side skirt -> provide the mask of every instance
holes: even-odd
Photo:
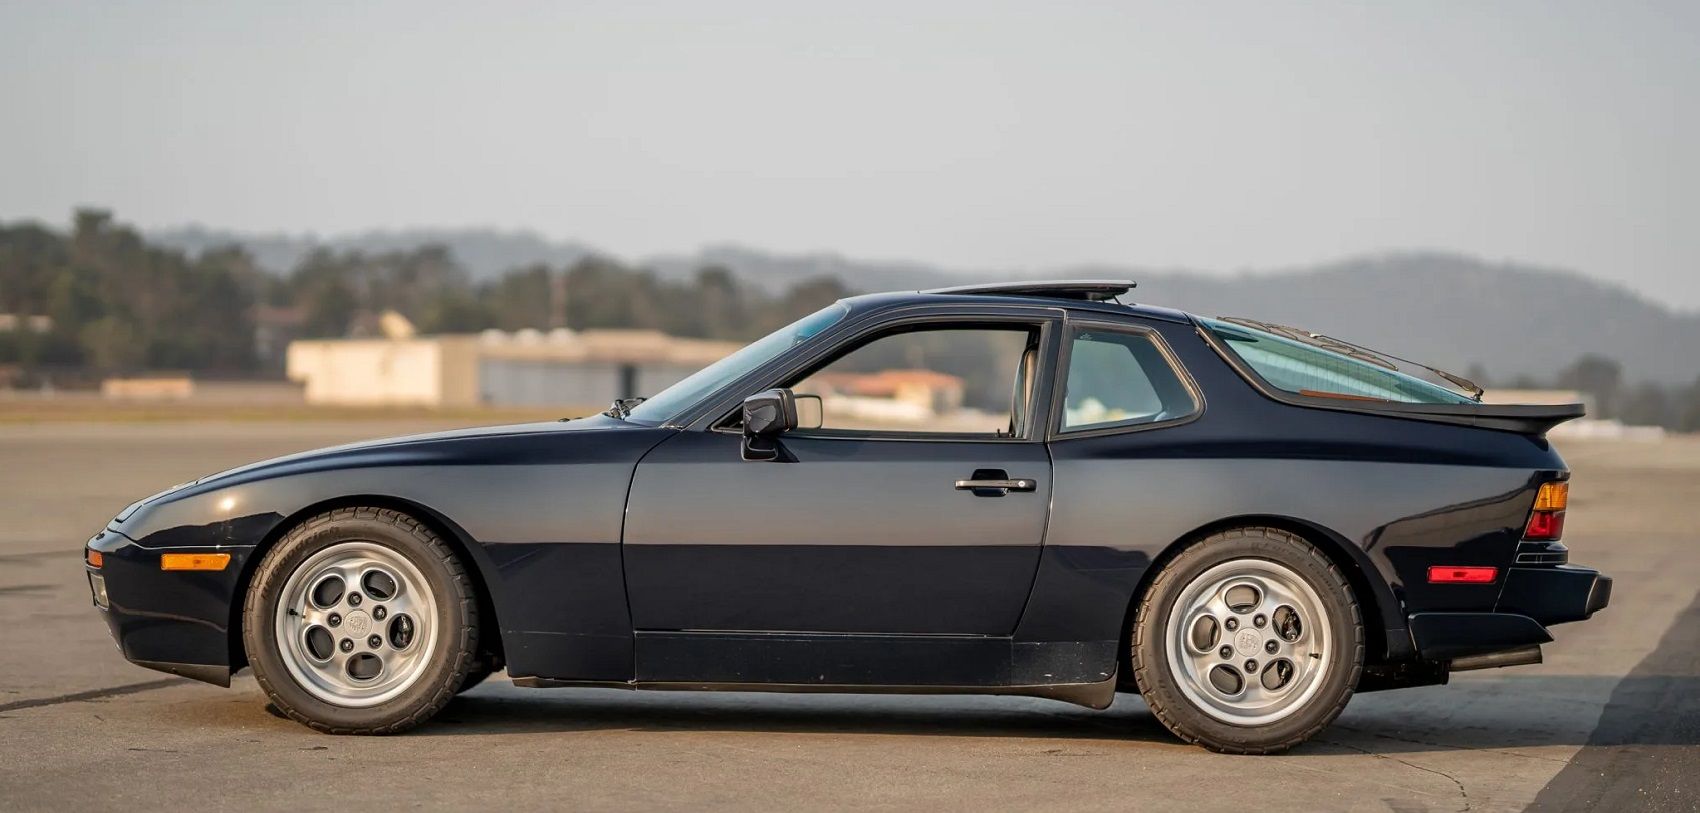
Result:
[[[807,632],[639,631],[634,636],[635,669],[630,677],[641,683],[675,683],[861,686],[1042,686],[1096,683],[1113,677],[1116,671],[1116,641],[1018,641],[1008,637],[956,635],[851,634]],[[577,673],[553,673],[552,677],[602,677]]]
[[[232,671],[228,666],[199,664],[190,664],[158,661],[134,660],[134,664],[147,668],[196,680],[225,688],[230,687]]]
[[[648,681],[619,682],[566,680],[535,677],[516,677],[513,685],[525,688],[608,688],[645,691],[682,691],[931,695],[982,695],[1035,697],[1060,701],[1097,710],[1109,708],[1116,694],[1116,679],[1113,674],[1109,679],[1090,683],[1048,684],[1012,686],[961,686],[927,685],[916,686],[754,683],[723,683]]]

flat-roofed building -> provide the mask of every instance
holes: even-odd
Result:
[[[1481,399],[1483,403],[1496,404],[1523,404],[1556,405],[1582,403],[1591,411],[1593,407],[1592,398],[1585,393],[1576,390],[1560,389],[1535,389],[1489,388],[1484,390]]]
[[[738,349],[739,344],[669,336],[658,331],[609,329],[536,331],[527,329],[514,332],[491,331],[475,334],[362,339],[302,340],[290,343],[287,355],[288,377],[304,384],[306,401],[313,404],[453,407],[482,406],[602,406],[617,398],[652,394]]]

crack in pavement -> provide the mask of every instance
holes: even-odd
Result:
[[[68,703],[80,702],[147,691],[187,682],[185,678],[166,678],[159,680],[149,681],[49,697],[18,701],[0,705],[0,713]]]
[[[1375,752],[1346,743],[1318,738],[1315,742],[1322,742],[1344,748],[1380,759],[1390,760],[1414,769],[1442,776],[1455,784],[1463,800],[1464,806],[1459,809],[1459,813],[1464,813],[1472,809],[1472,804],[1464,784],[1457,778],[1443,771],[1423,766],[1389,755]]]
[[[1336,723],[1331,728],[1398,742],[1453,750],[1495,754],[1526,759],[1564,764],[1568,764],[1570,760],[1559,758],[1541,756],[1496,748],[1478,746],[1456,745],[1435,741],[1429,741],[1387,734]]]
[[[1392,782],[1366,777],[1355,773],[1350,769],[1325,768],[1310,766],[1280,756],[1262,757],[1272,759],[1280,759],[1283,768],[1293,768],[1314,773],[1332,780],[1352,782],[1409,793],[1415,793],[1438,797],[1440,794],[1409,787]],[[1311,740],[1314,742],[1327,744],[1326,740]]]

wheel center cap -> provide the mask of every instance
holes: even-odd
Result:
[[[1242,656],[1250,656],[1256,654],[1261,648],[1261,636],[1252,629],[1242,629],[1235,635],[1234,645],[1237,652]]]
[[[357,636],[365,635],[372,627],[372,620],[368,613],[362,610],[353,610],[345,618],[345,623],[350,633]]]

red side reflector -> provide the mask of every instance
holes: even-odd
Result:
[[[1497,567],[1487,566],[1431,566],[1428,571],[1428,583],[1486,584],[1495,581],[1497,574]]]
[[[1531,515],[1525,530],[1524,539],[1538,541],[1550,541],[1557,540],[1562,536],[1565,512],[1561,511],[1535,511]]]

